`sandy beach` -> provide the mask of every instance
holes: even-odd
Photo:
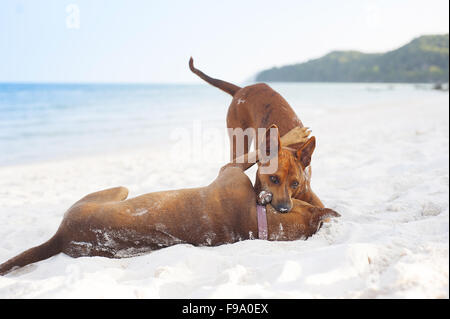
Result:
[[[301,298],[449,298],[449,119],[449,94],[442,92],[431,92],[421,99],[404,99],[398,103],[382,103],[375,101],[365,108],[302,109],[292,105],[306,126],[310,126],[318,140],[312,163],[313,172],[312,187],[327,206],[337,211],[343,216],[327,224],[315,235],[306,241],[278,242],[252,240],[216,247],[196,247],[189,245],[178,245],[133,258],[119,259],[88,257],[74,259],[62,254],[18,270],[0,278],[0,298]],[[66,209],[78,199],[90,192],[121,185],[130,189],[130,197],[153,191],[208,185],[216,176],[223,162],[167,161],[172,149],[162,146],[148,148],[138,147],[102,154],[73,156],[69,158],[14,165],[0,166],[0,262],[48,239],[56,230]],[[255,169],[247,173],[253,178]]]

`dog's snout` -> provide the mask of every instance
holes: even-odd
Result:
[[[283,213],[287,213],[288,212],[292,209],[292,205],[290,204],[280,204],[282,205],[278,205],[276,208],[279,212]]]

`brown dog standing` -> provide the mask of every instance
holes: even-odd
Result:
[[[242,88],[233,84],[220,80],[212,78],[195,68],[191,57],[189,64],[191,71],[210,84],[233,96],[227,115],[227,127],[232,130],[243,129],[230,135],[230,142],[232,157],[234,159],[247,152],[253,140],[259,141],[257,134],[259,128],[267,128],[274,124],[278,127],[280,135],[283,136],[294,128],[303,127],[302,123],[285,99],[266,84],[260,83]],[[292,207],[292,197],[309,203],[314,206],[323,208],[324,206],[320,199],[315,195],[310,186],[311,169],[310,164],[312,154],[315,148],[315,138],[311,137],[306,143],[299,143],[291,146],[294,156],[291,162],[284,161],[285,165],[281,166],[274,174],[261,174],[258,168],[254,189],[270,191],[273,195],[272,205],[280,212],[289,212]],[[237,149],[236,144],[236,139],[242,139],[244,144],[243,150]],[[256,132],[256,136],[250,133],[239,136],[239,132],[249,130]]]
[[[150,251],[181,243],[186,243],[198,246],[215,246],[247,239],[258,238],[258,228],[256,214],[256,194],[251,182],[243,171],[255,163],[229,163],[221,169],[217,178],[207,187],[150,193],[126,200],[129,191],[122,186],[89,194],[77,202],[66,212],[58,230],[52,238],[43,244],[30,249],[0,265],[0,275],[5,274],[15,268],[46,259],[61,252],[73,257],[88,256],[101,256],[115,258],[136,256]],[[307,203],[295,199],[290,214],[279,214],[267,204],[268,240],[294,240],[308,237],[316,232],[323,219],[333,216],[338,217],[337,213],[330,209],[314,207]],[[286,156],[276,156],[271,160],[277,160],[279,165],[283,166],[285,161],[290,159]],[[267,133],[266,140],[271,137]]]

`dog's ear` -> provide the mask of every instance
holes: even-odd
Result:
[[[260,155],[259,160],[264,163],[267,162],[274,157],[278,155],[278,154],[281,149],[281,142],[278,127],[273,123],[265,132],[263,137],[260,142],[259,147]]]
[[[341,217],[341,215],[332,209],[315,207],[311,207],[307,209],[311,212],[312,215],[309,223],[311,234],[313,234],[317,232],[322,226],[324,222],[329,222],[330,218]]]
[[[296,157],[299,161],[303,168],[304,169],[310,165],[312,154],[314,150],[316,145],[316,141],[314,136],[313,135],[296,153]]]

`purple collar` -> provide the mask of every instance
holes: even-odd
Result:
[[[258,232],[258,238],[261,239],[267,240],[268,238],[267,215],[266,217],[266,206],[260,205],[257,204],[257,212]]]

